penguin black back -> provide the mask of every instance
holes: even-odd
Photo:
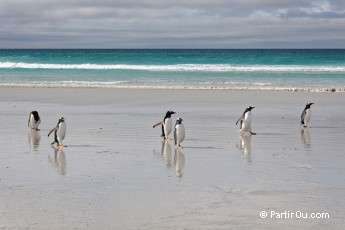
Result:
[[[40,119],[39,115],[37,111],[32,111],[31,113],[34,117],[35,121],[41,120]]]

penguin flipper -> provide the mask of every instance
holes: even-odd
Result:
[[[176,146],[177,143],[177,132],[176,127],[175,125],[174,134],[174,142]]]
[[[51,133],[57,130],[56,126],[55,128],[54,128],[48,133],[48,137],[49,137]]]
[[[301,115],[301,125],[304,125],[304,121],[306,113],[306,109],[304,109]]]
[[[165,134],[163,121],[161,127],[162,133],[161,137],[164,137],[165,139]]]
[[[153,126],[153,128],[158,127],[156,126],[162,125],[163,122],[159,122]]]
[[[236,125],[237,125],[239,121],[243,120],[243,116],[242,116],[237,120]]]

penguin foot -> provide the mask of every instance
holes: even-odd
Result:
[[[256,133],[252,132],[249,133],[252,135],[256,135]]]

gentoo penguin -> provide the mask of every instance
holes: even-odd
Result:
[[[32,111],[29,115],[28,123],[28,127],[29,127],[33,130],[39,131],[38,127],[41,122],[40,117],[37,111]]]
[[[184,140],[185,136],[185,129],[183,124],[182,123],[183,119],[181,118],[179,118],[176,120],[174,132],[174,137],[175,145],[178,145],[176,146],[181,147],[181,142]]]
[[[166,139],[168,139],[168,137],[172,130],[172,120],[171,115],[176,113],[173,111],[167,111],[165,116],[162,122],[160,122],[154,125],[153,128],[157,127],[157,126],[161,125],[162,131],[162,135],[160,135]]]
[[[257,133],[253,133],[251,127],[251,110],[256,107],[248,106],[241,117],[237,120],[236,125],[237,125],[240,120],[240,134],[243,134],[244,132],[248,132],[252,135],[254,135]]]
[[[57,146],[63,146],[62,141],[65,137],[66,131],[66,125],[64,117],[60,117],[62,118],[59,118],[57,126],[50,131],[48,135],[49,136],[53,131],[54,133],[54,142],[51,144],[57,144]]]
[[[310,103],[306,104],[306,105],[301,115],[301,125],[305,126],[303,127],[308,127],[308,125],[307,125],[311,117],[311,111],[310,109],[311,105],[315,104],[313,103]]]

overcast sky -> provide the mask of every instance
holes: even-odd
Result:
[[[345,0],[196,0],[53,0],[0,0],[0,48],[345,48]]]

